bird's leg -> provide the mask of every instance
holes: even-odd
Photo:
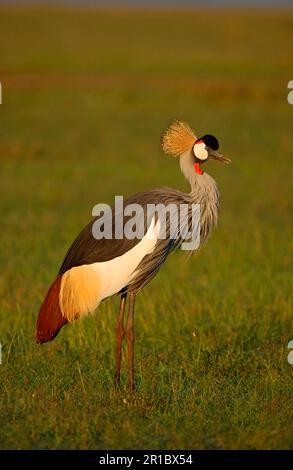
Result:
[[[116,336],[116,360],[115,383],[119,384],[120,380],[121,358],[122,346],[122,342],[125,335],[124,324],[124,315],[125,307],[126,303],[127,293],[122,293],[120,302],[119,313],[117,319],[115,328]]]
[[[128,388],[130,391],[134,390],[134,341],[135,337],[134,332],[134,315],[135,297],[136,293],[130,293],[129,298],[129,307],[127,323],[126,336],[127,341],[128,359]]]

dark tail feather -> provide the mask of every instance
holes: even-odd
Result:
[[[53,340],[56,336],[63,325],[67,323],[67,319],[62,315],[59,304],[59,296],[61,284],[61,280],[62,276],[59,275],[50,287],[46,296],[41,306],[37,322],[36,329],[36,343],[44,343]]]

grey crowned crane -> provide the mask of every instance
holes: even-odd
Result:
[[[158,230],[159,221],[157,216],[150,221],[146,221],[147,205],[178,205],[185,204],[190,209],[195,203],[200,205],[200,246],[208,237],[212,228],[217,222],[219,206],[219,192],[214,179],[202,170],[202,166],[207,160],[212,159],[227,163],[231,161],[218,152],[219,142],[212,134],[197,138],[189,125],[181,121],[176,121],[169,126],[162,137],[162,147],[165,153],[179,157],[181,170],[191,187],[191,191],[187,194],[171,188],[160,188],[135,194],[124,201],[124,206],[138,204],[143,208],[143,232],[141,237],[128,238],[124,236],[115,239],[115,213],[111,212],[112,237],[96,239],[93,234],[94,219],[84,228],[69,248],[56,278],[49,289],[40,309],[36,327],[36,342],[41,343],[53,341],[62,326],[94,311],[103,300],[115,294],[121,295],[119,311],[116,324],[116,367],[115,378],[117,385],[120,380],[121,352],[123,339],[126,335],[128,358],[128,389],[134,389],[134,314],[136,294],[155,276],[171,251],[182,244],[182,236],[178,231],[174,234],[167,220],[166,237],[159,237]],[[124,318],[127,296],[129,300],[128,315],[125,329]],[[122,213],[123,227],[130,218]],[[189,215],[187,225],[191,221]]]

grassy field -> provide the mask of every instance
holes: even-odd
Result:
[[[192,11],[61,9],[0,7],[0,56],[3,102],[0,107],[1,223],[0,341],[2,345],[0,420],[0,447],[11,449],[133,448],[258,449],[292,448],[293,400],[292,368],[287,361],[287,342],[293,338],[292,317],[293,246],[292,235],[292,157],[293,107],[287,103],[287,85],[292,76],[293,11],[196,10]],[[92,207],[99,202],[112,202],[115,194],[127,195],[139,190],[166,185],[188,190],[175,159],[162,155],[159,145],[161,131],[174,118],[188,119],[198,135],[208,132],[219,137],[222,151],[234,160],[230,168],[212,162],[206,170],[216,178],[222,195],[220,223],[205,248],[188,262],[181,253],[170,257],[157,278],[138,296],[136,312],[136,359],[138,388],[134,397],[127,394],[125,373],[121,390],[113,387],[114,357],[114,327],[118,306],[118,297],[103,303],[95,315],[64,328],[54,342],[40,347],[34,343],[34,329],[39,306],[69,244],[91,216]]]

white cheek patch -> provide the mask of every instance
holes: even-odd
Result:
[[[208,157],[208,151],[206,150],[206,146],[204,142],[203,141],[199,141],[199,142],[194,144],[193,151],[196,158],[203,161],[204,159],[205,161]]]

